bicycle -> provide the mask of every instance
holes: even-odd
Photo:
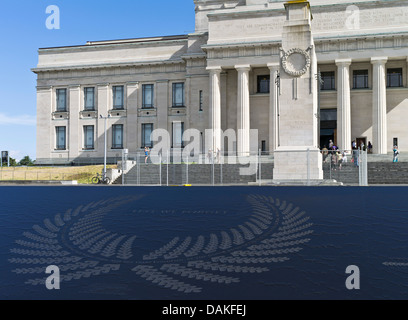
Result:
[[[110,184],[111,180],[111,179],[103,174],[101,174],[97,173],[95,177],[92,178],[92,183],[95,184]]]

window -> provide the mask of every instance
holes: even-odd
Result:
[[[184,127],[184,123],[182,122],[180,122],[176,121],[178,122],[173,122],[172,127],[172,138],[173,136],[172,147],[175,148],[180,148],[184,147],[183,140]]]
[[[257,77],[257,93],[269,93],[270,91],[270,75],[262,75]]]
[[[57,98],[57,112],[63,112],[67,111],[66,94],[67,89],[58,89],[56,90]]]
[[[329,72],[321,72],[321,77],[323,82],[321,86],[321,90],[335,90],[335,72],[333,71]]]
[[[59,126],[61,127],[56,127],[56,149],[59,150],[66,150],[66,127],[64,126],[65,127]]]
[[[203,92],[201,89],[199,92],[199,111],[203,111]]]
[[[123,109],[124,107],[124,87],[122,86],[113,86],[113,109]]]
[[[150,124],[142,124],[142,148],[147,147],[153,147],[153,145],[150,137],[153,130],[153,124],[149,123]]]
[[[84,149],[89,150],[90,150],[94,149],[94,126],[84,126]]]
[[[123,149],[123,125],[113,125],[112,128],[112,149]]]
[[[353,89],[364,89],[368,88],[368,70],[357,70],[353,71]]]
[[[153,105],[154,97],[154,85],[152,84],[146,84],[142,86],[142,108],[153,108],[154,104]]]
[[[387,69],[387,87],[401,87],[403,86],[402,77],[402,68],[395,68],[393,69]]]
[[[86,87],[88,88],[84,88],[84,93],[85,105],[84,109],[88,111],[92,111],[95,110],[95,92],[93,87]]]
[[[177,107],[184,106],[184,83],[173,83],[173,107]]]
[[[397,146],[398,148],[398,138],[393,138],[393,146]]]

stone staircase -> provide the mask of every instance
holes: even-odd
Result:
[[[171,164],[168,167],[162,164],[161,185],[167,185],[167,167],[168,169],[168,185],[182,185],[186,184],[197,185],[212,185],[213,167],[214,169],[214,184],[218,185],[239,184],[246,185],[257,182],[257,174],[248,175],[240,175],[240,168],[245,167],[239,164],[226,164],[222,165],[216,164],[214,166],[210,164],[190,164],[187,171],[187,164]],[[369,185],[376,184],[408,184],[408,162],[403,162],[393,163],[389,161],[385,162],[373,161],[375,162],[368,162],[368,181]],[[125,175],[125,184],[130,185],[160,185],[160,165],[143,163],[135,166]],[[342,168],[330,168],[330,163],[324,163],[323,166],[324,179],[332,179],[347,185],[358,185],[359,181],[359,170],[354,163],[349,162],[342,164]],[[273,180],[273,163],[262,163],[261,168],[261,177],[262,181]],[[116,183],[120,184],[122,180],[121,177],[117,179]]]
[[[332,167],[330,167],[330,163],[323,163],[323,178],[329,180],[329,179],[336,180],[337,182],[341,182],[345,184],[359,184],[359,169],[354,163],[348,162],[342,164],[341,169]]]
[[[368,184],[408,184],[408,162],[399,162],[395,163],[391,162],[368,162]]]
[[[257,173],[250,175],[240,175],[240,169],[246,167],[239,164],[215,164],[214,166],[210,164],[192,164],[187,166],[186,164],[161,165],[161,185],[167,185],[167,168],[168,170],[168,185],[182,185],[186,184],[199,185],[207,185],[212,184],[214,175],[214,184],[243,184],[248,185],[248,183],[257,181]],[[135,165],[125,176],[125,184],[136,185],[160,185],[160,165],[154,164],[143,164]],[[272,179],[273,163],[263,163],[261,167],[262,176],[262,180],[267,179]]]

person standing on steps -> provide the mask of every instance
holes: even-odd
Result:
[[[149,157],[149,150],[150,152],[149,147],[145,147],[144,151],[145,153],[145,164],[146,164]]]
[[[393,151],[393,162],[398,162],[398,159],[399,151],[397,146],[394,146]]]
[[[370,153],[372,153],[372,149],[373,147],[370,141],[368,143],[367,149],[368,147],[368,153],[372,154]]]

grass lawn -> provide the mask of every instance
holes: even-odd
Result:
[[[97,173],[101,173],[103,169],[103,165],[92,165],[90,166],[77,166],[45,167],[38,167],[34,166],[26,167],[6,167],[0,168],[0,180],[33,180],[37,181],[64,180],[64,181],[75,180],[82,184],[90,184],[92,179]],[[108,165],[107,168],[117,168],[117,165]]]

